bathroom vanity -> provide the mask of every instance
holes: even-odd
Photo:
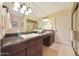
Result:
[[[50,36],[50,37],[53,37],[53,36],[50,36],[51,33],[53,33],[53,32],[46,32],[41,34],[31,33],[31,34],[22,34],[22,35],[20,35],[20,37],[16,37],[15,35],[14,37],[7,37],[7,38],[5,38],[2,40],[1,52],[2,54],[1,54],[2,56],[42,56],[42,47],[43,47],[43,44],[46,44],[46,43],[44,43],[44,41],[46,39],[46,37],[49,37]],[[53,38],[50,39],[55,40]],[[51,45],[53,42],[51,42]],[[44,38],[45,38],[45,39]]]

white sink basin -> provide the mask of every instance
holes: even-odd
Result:
[[[29,38],[39,36],[41,34],[32,33],[30,34],[25,34],[27,35],[23,34],[25,35],[20,35],[20,37],[25,38]]]

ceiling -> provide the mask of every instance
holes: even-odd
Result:
[[[65,9],[69,8],[74,4],[71,2],[23,2],[28,6],[30,6],[33,12],[33,13],[29,15],[36,18],[46,17],[46,16],[51,14],[54,13],[58,12]],[[10,12],[17,15],[23,15],[21,13],[17,12],[16,12],[12,9],[12,5],[13,6],[11,2],[9,2],[5,4],[8,5],[10,8]]]

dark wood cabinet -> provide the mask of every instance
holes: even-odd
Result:
[[[1,49],[1,56],[10,56],[11,55],[10,52],[10,47],[4,47],[2,48]]]
[[[43,39],[43,45],[48,46],[49,46],[54,43],[54,41],[55,33],[53,31],[53,33],[46,35]]]
[[[42,56],[42,48],[43,44],[48,46],[52,44],[54,42],[54,38],[53,40],[54,36],[50,33],[45,33],[47,34],[41,34],[38,36],[30,38],[25,39],[25,38],[18,37],[18,39],[16,36],[7,38],[5,38],[3,42],[7,42],[8,44],[7,40],[8,41],[11,43],[15,42],[13,43],[15,44],[9,44],[11,45],[3,46],[6,44],[2,45],[1,49],[1,53],[3,53],[0,55],[5,56]],[[20,42],[17,41],[21,40],[20,41]],[[9,41],[12,40],[11,42]]]
[[[27,55],[30,56],[34,56],[32,55],[37,56],[41,56],[42,54],[42,48],[41,50],[42,46],[42,44],[41,46],[42,42],[37,42],[37,43],[28,48],[27,49]]]
[[[43,45],[48,46],[50,46],[51,45],[50,36],[43,38]]]
[[[5,53],[3,54],[1,55],[3,56],[42,56],[42,45],[43,45],[42,41],[43,43],[42,38],[38,37],[37,38],[33,38],[19,43],[12,45],[4,47],[1,48],[1,53]]]
[[[26,56],[27,54],[27,53],[26,49],[23,50],[15,54],[15,56]]]

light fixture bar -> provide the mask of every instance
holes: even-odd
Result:
[[[14,7],[12,8],[16,11],[20,11],[19,10],[21,11],[19,12],[24,14],[25,13],[26,15],[30,15],[28,14],[32,13],[32,9],[30,7],[26,7],[26,5],[24,4],[20,5],[19,2],[14,2]]]

